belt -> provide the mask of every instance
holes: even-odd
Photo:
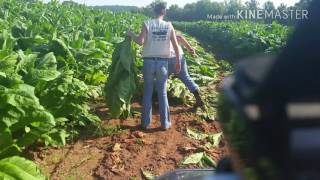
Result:
[[[153,57],[143,57],[144,60],[148,60],[159,61],[167,61],[171,58],[167,58]]]

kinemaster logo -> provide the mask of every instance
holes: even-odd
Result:
[[[255,10],[237,10],[235,14],[225,14],[221,15],[213,14],[207,14],[207,19],[212,20],[257,20],[272,19],[276,20],[276,19],[280,20],[284,19],[285,20],[289,19],[294,20],[292,19],[299,20],[308,19],[309,12],[306,10],[266,10],[259,9]]]

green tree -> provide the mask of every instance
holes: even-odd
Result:
[[[246,9],[253,10],[255,10],[259,8],[259,2],[256,0],[249,0],[251,1],[246,1],[245,3]]]
[[[281,3],[277,8],[277,9],[279,12],[283,12],[288,11],[288,7],[283,3]],[[277,19],[278,22],[282,24],[288,24],[289,23],[288,19]]]
[[[146,15],[151,17],[155,16],[154,15],[153,9],[156,4],[162,2],[167,4],[165,1],[161,0],[154,0],[154,1],[145,7],[142,8],[142,12]]]
[[[209,0],[201,0],[195,3],[190,3],[186,4],[183,8],[180,8],[176,5],[172,5],[168,10],[168,17],[170,20],[181,21],[189,21],[202,20],[206,20],[208,14],[223,14],[224,10],[224,4],[220,2],[212,2]]]
[[[228,14],[236,14],[237,12],[238,11],[244,9],[244,7],[241,2],[240,0],[226,0],[224,4],[225,8],[225,13]]]
[[[219,2],[217,2],[213,1],[211,4],[211,12],[209,12],[215,14],[219,15],[223,14],[225,11],[225,7],[223,3]]]
[[[276,10],[274,5],[272,1],[268,1],[264,3],[263,8],[265,11],[269,12],[269,13],[273,11],[275,14],[275,10]],[[273,19],[273,17],[269,17],[265,19],[265,23],[269,23],[268,24],[272,23]]]
[[[196,19],[200,19],[198,20],[204,19],[208,16],[206,15],[212,13],[212,5],[210,0],[201,0],[197,2],[196,1],[195,7],[195,11],[198,12],[194,15],[196,15]]]
[[[171,5],[168,10],[167,13],[167,18],[168,16],[170,20],[179,20],[183,17],[181,17],[182,11],[181,7],[180,9],[178,5],[174,4],[175,5]]]
[[[271,11],[275,10],[275,7],[273,2],[272,1],[268,1],[264,3],[263,8],[264,10]]]

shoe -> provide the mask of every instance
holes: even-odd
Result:
[[[166,131],[170,129],[171,127],[172,126],[165,128],[166,127],[161,127],[162,132],[163,131]]]
[[[139,125],[139,129],[143,131],[149,130],[148,129],[148,128],[142,125]]]
[[[203,102],[199,92],[199,90],[197,90],[193,92],[194,96],[196,100],[195,105],[194,103],[194,108],[201,107],[202,107],[204,106],[204,102]]]
[[[161,129],[162,131],[166,131],[169,130],[172,126],[171,121],[168,125],[167,123],[167,126],[165,126],[161,125]]]

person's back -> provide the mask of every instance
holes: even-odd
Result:
[[[142,56],[145,58],[151,57],[168,58],[170,57],[170,40],[171,32],[173,28],[170,22],[167,22],[161,19],[153,19],[151,20],[146,20],[144,24],[147,30],[147,34],[145,42],[143,46],[143,51]]]

